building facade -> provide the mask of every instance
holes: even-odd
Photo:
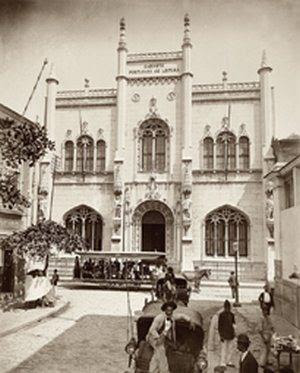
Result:
[[[265,279],[268,250],[266,239],[263,175],[266,155],[273,133],[269,79],[271,70],[264,55],[258,73],[258,81],[230,83],[224,71],[221,84],[195,84],[191,70],[192,48],[189,17],[185,15],[183,43],[180,51],[156,53],[129,53],[127,47],[125,21],[121,19],[118,52],[118,67],[115,89],[91,89],[87,81],[84,90],[58,91],[58,80],[52,72],[47,80],[46,122],[50,136],[56,143],[56,154],[50,154],[41,164],[39,208],[41,216],[51,218],[80,233],[87,241],[90,250],[117,251],[165,251],[170,264],[185,270],[192,270],[195,265],[213,268],[213,273],[227,276],[234,263],[234,242],[238,242],[241,274],[245,279]],[[54,158],[56,166],[54,174],[50,169]]]
[[[275,310],[282,316],[299,329],[300,329],[300,254],[299,250],[300,234],[300,136],[291,136],[288,138],[275,141],[273,146],[276,159],[276,162],[272,169],[265,177],[271,193],[270,198],[272,201],[274,216],[274,251],[275,273],[275,297],[276,305]]]

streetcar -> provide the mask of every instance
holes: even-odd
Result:
[[[77,255],[74,267],[74,279],[83,283],[94,283],[98,284],[100,288],[107,289],[120,289],[137,290],[141,289],[146,290],[150,290],[154,288],[158,277],[157,270],[166,266],[166,254],[163,252],[104,252],[92,252],[88,251],[84,252],[76,252]]]

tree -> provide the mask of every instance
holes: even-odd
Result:
[[[23,231],[13,233],[0,241],[0,249],[9,250],[13,250],[15,256],[23,259],[32,257],[36,257],[42,259],[46,257],[50,252],[52,248],[69,253],[76,251],[84,250],[86,247],[85,243],[79,235],[71,233],[63,226],[53,221],[45,220],[29,227]]]
[[[25,163],[32,167],[42,157],[46,154],[47,150],[54,150],[54,142],[48,139],[46,128],[36,123],[27,121],[23,123],[19,121],[12,120],[7,118],[5,119],[0,118],[0,155],[4,164],[0,171],[0,197],[4,206],[11,208],[19,206],[29,207],[30,203],[26,197],[22,195],[17,185],[17,182],[20,166]]]

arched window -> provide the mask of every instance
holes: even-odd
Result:
[[[94,159],[94,151],[93,140],[88,136],[82,136],[78,139],[77,144],[77,151],[76,170],[79,172],[84,172],[88,171],[89,172],[93,171]]]
[[[70,172],[73,171],[74,159],[74,145],[72,141],[66,141],[65,146],[65,170],[66,172]]]
[[[203,157],[204,169],[209,170],[213,169],[214,165],[214,143],[212,138],[210,137],[206,137],[203,142]]]
[[[102,221],[101,216],[92,209],[85,206],[81,206],[69,212],[65,217],[65,223],[68,230],[78,234],[84,239],[87,244],[87,249],[97,251],[102,250]]]
[[[219,134],[216,141],[217,147],[216,157],[217,161],[217,169],[220,170],[234,170],[236,167],[236,139],[234,135],[230,132],[226,131]]]
[[[99,140],[97,143],[97,154],[96,167],[96,171],[99,172],[104,171],[105,169],[105,160],[106,162],[105,155],[105,143],[103,140]]]
[[[153,171],[160,172],[165,172],[167,168],[167,155],[168,149],[169,131],[168,127],[165,122],[161,120],[156,118],[152,118],[145,121],[141,126],[139,132],[140,151],[140,170],[149,172]]]
[[[207,216],[205,220],[205,248],[207,256],[222,257],[233,256],[235,255],[233,243],[238,242],[239,254],[242,258],[248,256],[248,235],[249,227],[248,220],[245,215],[234,209],[229,207],[224,207],[214,211]]]
[[[250,149],[249,143],[249,139],[245,136],[241,136],[239,139],[239,168],[242,170],[248,170],[250,166],[250,154],[249,147]]]

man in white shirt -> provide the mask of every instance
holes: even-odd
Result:
[[[264,287],[264,291],[260,294],[258,299],[260,304],[261,309],[263,310],[265,309],[267,313],[267,315],[270,315],[270,311],[272,307],[274,307],[273,295],[272,294],[268,285],[266,284]]]

